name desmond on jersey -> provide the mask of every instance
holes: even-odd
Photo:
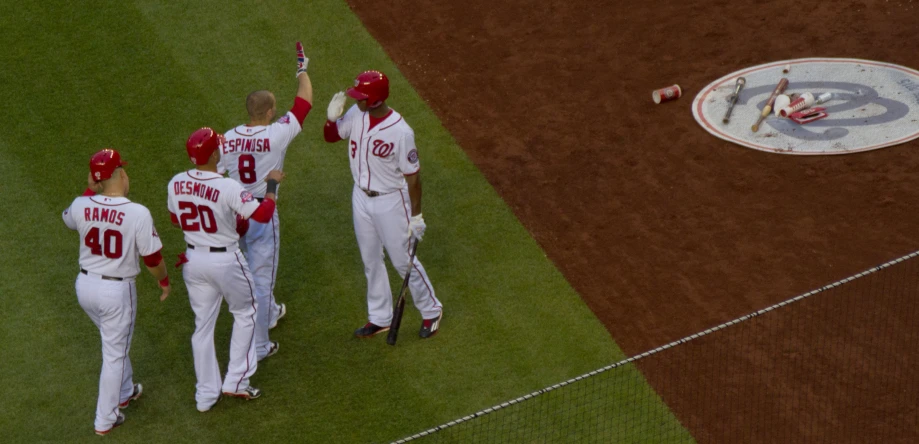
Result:
[[[270,152],[270,144],[269,139],[265,138],[263,139],[231,139],[226,142],[223,147],[223,154],[227,154],[237,152],[255,152],[259,153],[264,152]]]
[[[97,222],[106,222],[121,226],[125,215],[123,212],[112,209],[93,207],[84,208],[84,217],[86,221]]]
[[[220,191],[207,185],[198,182],[184,181],[176,181],[174,184],[174,191],[176,195],[190,195],[209,200],[216,203],[219,197]]]

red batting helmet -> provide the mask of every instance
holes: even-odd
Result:
[[[120,154],[113,149],[106,148],[96,153],[91,157],[89,165],[92,176],[95,182],[99,182],[111,178],[116,168],[126,165],[127,163],[121,160]]]
[[[186,143],[187,152],[190,159],[195,165],[203,165],[207,164],[211,156],[225,141],[224,136],[207,127],[194,131],[189,137]]]
[[[357,76],[353,87],[347,90],[347,95],[357,100],[367,100],[369,108],[375,108],[379,106],[388,98],[389,92],[389,80],[382,72],[376,71],[366,71]]]

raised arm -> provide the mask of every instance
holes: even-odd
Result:
[[[312,108],[313,94],[313,90],[310,78],[307,72],[307,67],[309,60],[305,55],[301,42],[296,42],[297,54],[297,73],[298,87],[297,94],[291,111],[299,122],[301,126],[306,116]]]
[[[327,120],[324,126],[323,132],[325,141],[332,143],[342,140],[342,138],[339,133],[337,123],[344,111],[344,105],[347,99],[345,93],[340,91],[334,95],[328,107],[327,114]]]
[[[305,55],[303,47],[301,42],[297,42],[297,55],[298,65],[297,72],[298,86],[297,97],[301,98],[312,105],[313,99],[313,90],[310,78],[307,72],[307,67],[309,60]]]
[[[81,196],[92,196],[98,194],[102,189],[102,183],[94,181],[91,171],[88,176],[88,184],[87,188]],[[62,214],[63,221],[68,228],[75,231],[77,228],[76,223],[70,211],[70,207],[68,207]]]

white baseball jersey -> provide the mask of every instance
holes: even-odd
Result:
[[[349,139],[349,155],[351,171],[356,185],[364,190],[389,193],[401,190],[406,184],[404,176],[418,173],[420,166],[413,131],[398,112],[393,110],[390,115],[371,129],[369,113],[360,111],[355,104],[337,122],[339,136],[343,139]]]
[[[175,214],[184,233],[186,243],[196,246],[223,247],[234,245],[238,242],[239,236],[236,231],[236,214],[248,219],[259,206],[253,195],[238,182],[215,173],[194,169],[176,175],[169,183],[167,205],[170,212]]]
[[[262,199],[266,193],[267,187],[265,179],[271,170],[282,170],[285,154],[290,143],[302,130],[301,126],[294,114],[290,110],[287,114],[268,126],[253,126],[241,125],[225,133],[226,142],[221,149],[221,159],[218,165],[218,171],[225,171],[229,173],[230,177],[242,183],[246,190]]]
[[[101,195],[77,197],[62,215],[66,226],[79,232],[81,239],[79,264],[82,269],[105,276],[127,278],[135,278],[140,272],[138,256],[148,256],[162,249],[162,244],[154,226],[151,214],[147,208],[124,197],[108,197]]]

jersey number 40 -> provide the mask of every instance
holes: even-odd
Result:
[[[88,232],[84,240],[84,244],[88,247],[93,255],[104,256],[111,259],[116,259],[122,257],[123,243],[123,238],[121,233],[116,230],[108,229],[100,233],[99,227],[93,227]]]
[[[177,203],[180,211],[179,219],[181,227],[183,231],[203,231],[207,233],[217,233],[217,223],[212,209],[205,205],[196,205],[191,202],[181,201]]]

